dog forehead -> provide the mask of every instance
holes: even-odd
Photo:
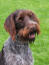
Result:
[[[18,16],[22,16],[30,14],[31,16],[32,12],[31,10],[20,10],[18,14]]]

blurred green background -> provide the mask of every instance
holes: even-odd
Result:
[[[41,34],[38,36],[37,36],[35,41],[34,44],[30,44],[30,48],[31,48],[34,59],[34,65],[49,65],[49,0],[0,0],[0,52],[6,39],[8,39],[9,35],[5,30],[4,28],[4,24],[5,20],[7,17],[9,15],[13,12],[18,9],[28,9],[33,11],[37,16],[40,20],[40,24]]]

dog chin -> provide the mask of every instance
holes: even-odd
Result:
[[[35,38],[31,39],[29,39],[29,41],[30,43],[35,41]]]

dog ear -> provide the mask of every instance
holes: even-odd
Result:
[[[11,34],[12,40],[15,40],[16,31],[14,18],[14,14],[12,14],[9,16],[8,17],[5,22],[4,24],[4,28],[5,28],[8,33],[9,31],[10,36]]]
[[[32,16],[33,20],[37,22],[39,24],[41,23],[38,21],[40,21],[35,14],[35,13],[32,12]]]

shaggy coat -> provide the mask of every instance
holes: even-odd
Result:
[[[16,10],[15,12],[8,16],[4,24],[4,26],[6,30],[10,35],[10,38],[9,36],[8,41],[7,39],[4,45],[1,52],[0,53],[0,65],[33,65],[33,62],[32,53],[29,47],[29,43],[33,41],[33,43],[35,39],[35,35],[40,33],[40,28],[39,19],[37,17],[32,11],[28,10]]]

